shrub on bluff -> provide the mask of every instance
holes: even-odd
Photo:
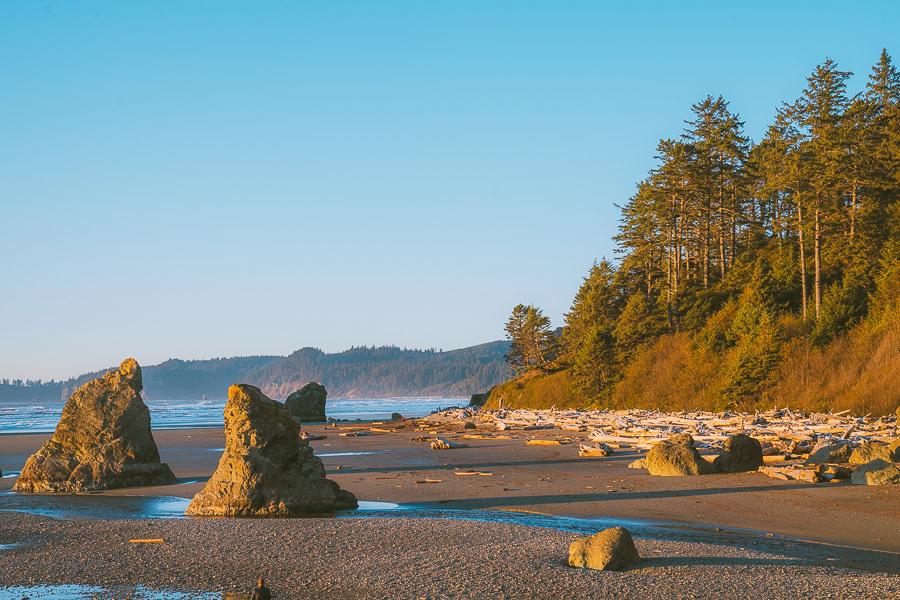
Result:
[[[342,489],[333,481],[326,479],[323,464],[299,434],[299,425],[284,405],[267,397],[256,387],[244,384],[230,386],[224,414],[226,447],[216,471],[203,490],[194,497],[185,514],[197,516],[293,516],[355,508],[358,502],[353,494]]]
[[[175,482],[176,478],[166,464],[161,463],[159,453],[151,433],[149,410],[140,397],[142,378],[140,366],[130,357],[116,370],[112,370],[75,390],[67,401],[53,437],[28,459],[14,487],[15,491],[37,493],[69,493],[125,487],[161,485]]]

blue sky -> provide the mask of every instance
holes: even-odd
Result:
[[[612,255],[618,209],[650,167],[657,139],[678,135],[693,103],[708,94],[724,95],[758,141],[781,101],[797,98],[810,71],[829,56],[857,74],[852,85],[859,89],[882,47],[900,54],[900,3],[722,3],[495,2],[2,2],[0,12],[0,377],[61,378],[118,363],[129,355],[148,365],[165,359],[288,353],[304,345],[335,351],[366,343],[450,349],[500,338],[509,310],[519,302],[539,304],[558,326],[592,260]]]

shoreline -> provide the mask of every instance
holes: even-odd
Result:
[[[622,447],[606,458],[578,457],[578,443],[527,445],[528,440],[554,441],[577,434],[550,429],[497,431],[488,427],[466,428],[463,423],[413,419],[395,422],[377,421],[303,424],[304,432],[328,437],[310,442],[330,478],[368,504],[356,511],[299,518],[240,518],[184,517],[180,512],[214,472],[226,442],[222,428],[160,429],[153,432],[162,459],[181,481],[173,485],[46,496],[10,493],[15,477],[0,478],[0,599],[5,589],[19,596],[41,597],[40,585],[100,586],[109,597],[129,597],[139,590],[164,590],[171,598],[210,597],[241,599],[257,576],[264,575],[277,598],[543,598],[548,596],[589,599],[599,595],[638,599],[695,596],[858,598],[892,598],[900,588],[900,489],[832,483],[812,484],[774,480],[756,472],[688,477],[654,477],[626,466],[644,452]],[[643,560],[639,566],[620,573],[568,568],[568,545],[577,538],[617,524],[630,529]],[[16,470],[52,433],[28,433],[2,437],[0,468]],[[467,443],[469,447],[436,451],[417,438],[439,436]],[[159,538],[163,543],[132,544],[134,538]],[[367,433],[359,437],[339,437],[352,432]],[[145,518],[155,511],[163,518]]]
[[[562,517],[619,519],[754,530],[799,539],[879,551],[900,552],[900,490],[895,486],[858,486],[847,483],[812,484],[771,479],[759,473],[716,474],[693,477],[655,477],[626,466],[643,453],[624,448],[605,458],[579,458],[577,443],[554,446],[526,446],[526,439],[555,437],[552,430],[533,431],[489,432],[412,420],[384,425],[392,430],[372,432],[370,423],[345,423],[335,426],[304,424],[303,430],[327,439],[310,442],[330,478],[362,500],[439,509],[529,511]],[[201,490],[215,469],[224,446],[224,433],[220,428],[155,430],[154,435],[163,462],[167,462],[181,482],[170,486],[115,489],[90,494],[94,496],[170,496],[190,499]],[[28,433],[3,437],[0,466],[5,472],[20,470],[26,460],[51,434]],[[483,439],[463,439],[470,447],[440,451],[429,450],[428,443],[409,441],[426,430],[457,440],[465,435],[480,435]],[[12,489],[14,477],[0,478],[0,492]],[[339,437],[337,433],[364,430],[371,434],[361,437]],[[471,471],[490,473],[484,476],[456,476]]]

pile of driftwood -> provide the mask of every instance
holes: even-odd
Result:
[[[480,429],[488,428],[501,431],[555,429],[570,432],[584,432],[588,441],[647,450],[655,444],[680,433],[690,433],[698,449],[719,450],[726,439],[738,433],[744,433],[760,441],[767,456],[788,459],[793,456],[807,454],[818,444],[842,441],[858,446],[866,441],[889,441],[898,435],[898,423],[896,417],[880,418],[850,416],[849,412],[800,414],[785,408],[751,414],[726,412],[714,413],[700,411],[668,413],[635,409],[615,411],[559,410],[477,410],[465,408],[446,410],[421,419],[424,423],[451,425],[475,421]]]

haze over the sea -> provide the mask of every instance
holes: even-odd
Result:
[[[710,4],[660,3],[624,6],[577,2],[372,2],[248,4],[225,2],[178,3],[177,10],[160,10],[156,3],[53,2],[0,4],[0,276],[4,282],[0,301],[0,377],[58,379],[117,363],[129,355],[149,365],[168,359],[287,353],[306,345],[332,352],[363,344],[452,349],[498,339],[512,305],[533,302],[559,326],[582,277],[595,258],[611,257],[618,210],[650,167],[658,137],[677,137],[693,103],[708,94],[723,95],[757,141],[782,100],[799,96],[805,74],[830,55],[856,74],[849,87],[857,90],[885,44],[897,46],[900,3],[883,3],[877,19],[859,7],[829,2]]]

